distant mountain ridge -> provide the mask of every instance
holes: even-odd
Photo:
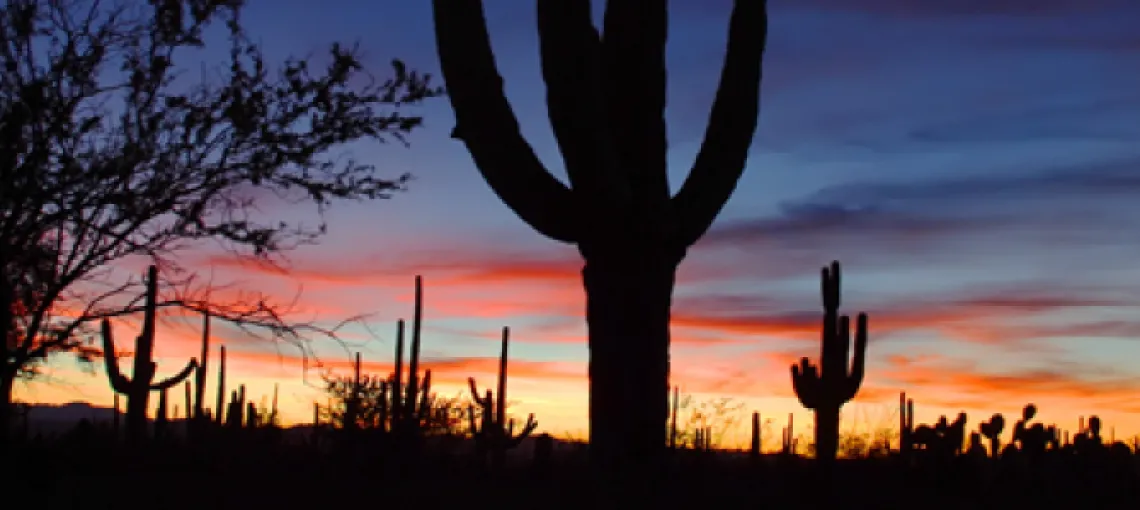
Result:
[[[110,407],[95,406],[83,401],[76,401],[61,405],[47,404],[29,404],[28,425],[31,434],[41,433],[47,435],[56,435],[66,433],[81,421],[85,419],[95,423],[111,424],[114,417],[114,409]],[[289,441],[299,440],[304,442],[309,436],[314,428],[309,424],[295,424],[284,429],[284,440]],[[529,454],[533,445],[531,436],[513,451],[512,455]],[[556,438],[556,448],[562,449],[577,444]],[[173,425],[183,423],[182,419],[170,420]],[[20,427],[20,419],[17,417],[16,428]]]

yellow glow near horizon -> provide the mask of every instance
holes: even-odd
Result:
[[[552,383],[539,380],[520,381],[511,392],[511,414],[519,418],[534,412],[539,423],[538,432],[546,432],[560,438],[580,440],[587,438],[586,385],[584,377],[579,384],[569,385],[562,381]],[[741,412],[731,416],[735,422],[734,426],[714,428],[717,449],[745,449],[749,443],[751,412],[761,411],[764,451],[777,451],[780,446],[780,433],[791,413],[801,448],[811,442],[812,414],[802,408],[794,398],[734,395],[727,391],[723,394],[693,394],[696,402],[728,397],[744,405]],[[311,424],[313,402],[324,404],[328,400],[321,390],[296,378],[280,378],[232,373],[227,376],[227,392],[242,383],[246,388],[247,400],[267,405],[277,383],[279,414],[284,425]],[[63,378],[65,382],[36,382],[17,385],[15,393],[17,400],[56,405],[78,401],[109,408],[113,401],[113,395],[102,374],[69,373]],[[866,401],[858,399],[844,408],[842,431],[861,434],[887,429],[898,432],[897,395],[894,401]],[[970,419],[968,428],[976,430],[977,423],[995,412],[1002,412],[1010,424],[1020,416],[1021,405],[1002,405],[993,409],[958,409],[924,406],[920,396],[916,405],[916,423],[933,423],[940,414],[953,418],[959,411],[968,412]],[[1037,399],[1035,403],[1041,408],[1036,421],[1058,424],[1063,429],[1076,431],[1078,417],[1090,414],[1064,402],[1052,402],[1048,399]],[[1129,413],[1100,413],[1105,423],[1104,434],[1106,438],[1113,434],[1117,440],[1128,440],[1140,433],[1140,421]],[[451,396],[468,392],[466,386],[454,381],[432,385],[438,395]],[[185,412],[183,388],[170,391],[170,406],[182,417]],[[214,408],[215,395],[212,380],[207,389],[207,407]],[[682,410],[680,420],[684,426],[687,415]],[[151,402],[152,412],[158,401],[155,397]],[[1013,427],[1009,424],[1005,435],[1009,435]]]

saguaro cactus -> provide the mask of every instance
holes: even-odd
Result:
[[[867,339],[867,315],[863,314],[858,315],[854,345],[856,350],[848,370],[848,361],[851,344],[850,322],[848,316],[839,316],[840,296],[840,267],[838,262],[833,262],[830,268],[822,268],[821,286],[824,309],[821,348],[821,365],[818,369],[805,356],[799,364],[791,367],[793,387],[798,399],[805,408],[815,411],[815,446],[817,459],[826,462],[834,460],[838,449],[840,408],[857,394],[864,376],[864,364]]]
[[[914,403],[913,399],[908,399],[905,392],[900,392],[899,413],[900,417],[899,448],[899,453],[905,458],[909,455],[912,448],[912,436],[914,429]]]
[[[762,449],[762,432],[761,416],[759,412],[752,412],[751,431],[750,454],[753,458],[757,458],[760,456]]]
[[[425,370],[421,379],[419,372],[420,368],[421,336],[423,319],[423,286],[422,277],[417,275],[415,279],[414,304],[410,350],[408,358],[407,379],[403,380],[403,356],[405,324],[403,320],[397,321],[397,334],[394,371],[388,383],[389,396],[385,408],[390,408],[390,416],[387,420],[391,431],[401,435],[403,442],[418,441],[429,418],[432,403],[431,392],[431,370]]]
[[[481,454],[490,453],[495,466],[500,467],[504,464],[506,451],[519,445],[538,425],[531,413],[522,429],[516,434],[514,429],[515,421],[506,417],[507,400],[506,396],[509,336],[509,328],[504,327],[502,331],[501,350],[498,377],[497,394],[489,389],[481,397],[474,377],[468,379],[472,397],[481,409],[481,425],[476,424],[473,410],[469,414],[471,432]]]
[[[496,69],[481,0],[433,0],[438,53],[457,124],[452,136],[464,142],[485,180],[504,203],[540,234],[563,243],[576,244],[584,259],[583,279],[586,292],[590,357],[589,438],[591,458],[598,468],[636,471],[655,466],[666,445],[671,296],[677,267],[689,247],[705,233],[735,188],[744,168],[758,118],[761,71],[767,24],[765,0],[738,0],[731,13],[726,60],[702,146],[690,173],[676,195],[671,196],[666,171],[667,142],[665,120],[667,0],[607,2],[603,37],[592,23],[591,0],[537,0],[541,60],[550,120],[565,162],[569,187],[547,172],[523,137],[503,91],[503,81]]]
[[[189,417],[197,423],[205,419],[205,391],[207,375],[210,340],[210,315],[207,313],[203,313],[203,325],[201,351],[201,358],[198,366],[195,371],[193,413]]]
[[[151,265],[148,270],[146,296],[142,331],[136,340],[132,378],[128,379],[120,370],[110,323],[107,319],[102,322],[102,336],[105,365],[110,384],[113,390],[127,397],[126,424],[126,434],[129,441],[138,442],[146,436],[149,395],[152,391],[162,392],[186,380],[198,365],[194,358],[176,375],[168,379],[155,383],[156,364],[153,360],[153,355],[157,301],[157,268]]]

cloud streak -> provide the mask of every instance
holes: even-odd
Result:
[[[918,17],[969,16],[996,15],[1020,17],[1057,16],[1084,14],[1101,14],[1128,10],[1132,5],[1124,0],[1038,0],[1034,1],[1016,0],[927,0],[923,1],[901,0],[866,0],[858,2],[845,2],[841,0],[805,0],[797,5],[821,7],[838,10],[859,11],[900,16]]]

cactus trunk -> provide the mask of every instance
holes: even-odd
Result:
[[[668,388],[669,372],[669,322],[675,263],[663,260],[658,264],[646,263],[653,258],[646,253],[647,257],[634,257],[636,264],[609,264],[603,257],[600,263],[588,261],[584,271],[587,293],[587,315],[590,353],[589,370],[590,386],[589,403],[591,456],[604,465],[622,468],[624,462],[644,463],[645,469],[653,465],[653,460],[666,441],[664,424],[669,416]]]
[[[820,407],[815,410],[815,423],[814,430],[815,452],[817,459],[830,460],[836,458],[838,451],[839,435],[840,413],[839,407]]]

